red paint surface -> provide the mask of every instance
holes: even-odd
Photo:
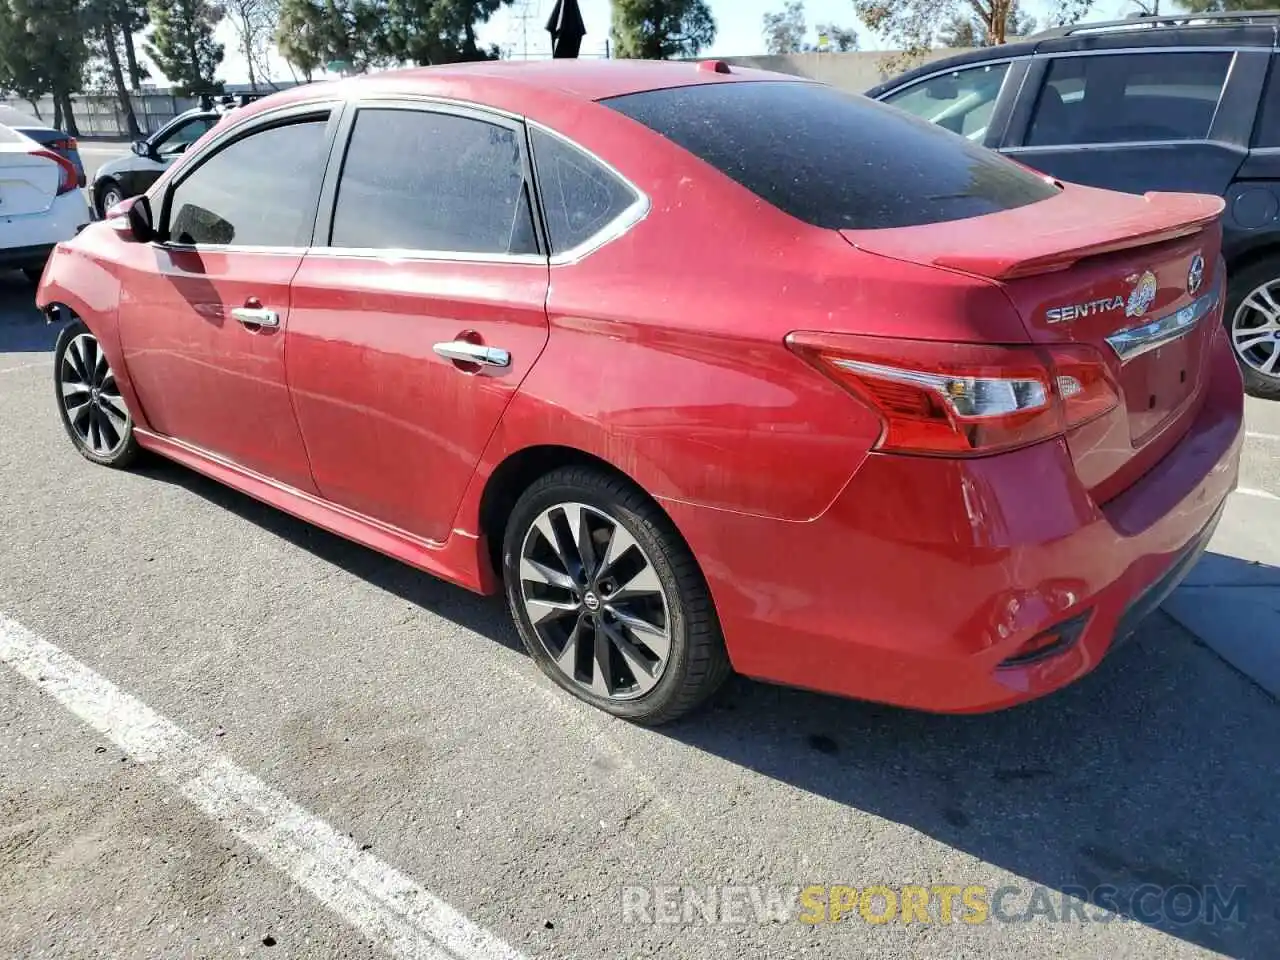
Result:
[[[1120,365],[1103,338],[1131,321],[1117,314],[1046,325],[1046,307],[1123,290],[1134,270],[1152,268],[1160,282],[1152,317],[1186,303],[1185,276],[1193,252],[1204,255],[1209,290],[1220,236],[1215,214],[1194,196],[1140,205],[1100,191],[1064,194],[1041,220],[1024,212],[1015,232],[998,216],[848,237],[799,223],[592,98],[676,83],[729,83],[767,76],[736,68],[726,75],[675,64],[560,63],[436,68],[292,90],[239,111],[230,125],[278,103],[376,92],[473,100],[534,118],[609,160],[652,200],[648,216],[624,235],[572,265],[339,258],[327,253],[174,253],[129,239],[123,218],[93,225],[54,254],[38,300],[69,305],[101,338],[147,446],[291,513],[477,591],[497,589],[480,514],[487,483],[508,460],[532,448],[559,447],[601,459],[653,495],[688,541],[710,585],[735,668],[756,678],[946,712],[997,708],[1048,692],[1087,673],[1109,649],[1121,614],[1201,532],[1235,483],[1244,412],[1239,372],[1221,330],[1221,308],[1170,349]],[[900,353],[915,342],[1012,345],[1024,354],[1068,344],[1100,351],[1123,395],[1115,409],[1062,435],[1000,454],[965,458],[892,454],[876,449],[884,427],[873,409],[785,346],[793,331],[895,338]],[[1087,609],[1090,625],[1070,650],[1032,666],[1003,670],[997,665],[1046,628]],[[510,369],[467,369],[433,354],[431,345],[465,335],[512,353]],[[228,315],[251,296],[281,314],[279,331],[248,330]],[[1067,249],[1098,254],[1064,270]],[[151,190],[153,206],[182,163]],[[1164,239],[1125,249],[1134,234]]]

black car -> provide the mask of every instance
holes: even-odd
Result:
[[[984,48],[929,63],[869,90],[867,95],[941,125],[1062,180],[1130,192],[1185,191],[1214,194],[1224,197],[1224,250],[1230,277],[1225,318],[1250,394],[1280,400],[1280,12],[1236,13],[1135,18],[1056,29],[1002,46]]]
[[[223,118],[226,113],[255,99],[261,95],[242,95],[237,97],[204,98],[200,105],[179,115],[149,136],[132,144],[132,155],[112,161],[99,168],[90,189],[90,206],[97,217],[102,218],[108,209],[122,200],[145,192],[178,156]]]

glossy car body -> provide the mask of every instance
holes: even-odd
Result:
[[[643,489],[673,523],[706,578],[734,670],[761,679],[937,711],[986,711],[1038,696],[1086,674],[1196,559],[1236,478],[1242,427],[1241,379],[1221,327],[1220,200],[1200,196],[1130,197],[1025,176],[1022,187],[1047,199],[947,223],[836,230],[804,223],[646,125],[654,116],[701,117],[681,97],[713,110],[755,91],[777,104],[818,84],[718,64],[553,62],[427,68],[292,90],[247,107],[166,172],[146,198],[161,220],[162,240],[138,243],[120,214],[59,248],[38,295],[42,308],[81,317],[101,343],[133,415],[138,443],[291,513],[482,594],[498,590],[501,537],[512,502],[542,473],[566,462],[597,466]],[[537,252],[496,256],[332,246],[344,148],[367,109],[481,116],[498,131],[515,131],[537,209]],[[1057,380],[1035,380],[1055,412],[1069,380],[1091,397],[1118,394],[1071,428],[989,450],[921,455],[886,450],[892,432],[869,399],[821,365],[823,352],[857,346],[950,366],[974,356],[1058,357]],[[327,162],[312,187],[315,215],[296,244],[254,249],[176,244],[163,238],[166,205],[187,171],[247,130],[322,111]],[[535,139],[550,130],[629,186],[633,198],[585,242],[567,249],[548,248],[549,169]],[[1139,317],[1105,311],[1064,326],[1044,322],[1045,310],[1083,299],[1138,297],[1130,276],[1153,274]],[[469,365],[432,349],[456,341],[507,351],[508,365]],[[867,112],[860,136],[895,136],[898,114],[857,97],[848,108]],[[951,136],[911,120],[909,135],[948,149]],[[255,328],[243,311],[271,310],[279,326]],[[904,204],[886,198],[883,211],[894,223]],[[1003,161],[970,156],[977,174]]]

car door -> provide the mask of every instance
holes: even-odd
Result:
[[[201,114],[186,118],[180,118],[158,131],[154,137],[146,141],[146,152],[142,155],[136,155],[127,167],[116,176],[125,197],[138,195],[149,189],[172,163],[180,155],[217,123],[218,117],[211,114]]]
[[[322,178],[336,124],[329,107],[309,107],[269,114],[227,133],[169,179],[153,202],[159,212],[159,242],[124,246],[119,324],[122,352],[148,423],[160,433],[302,490],[316,492],[286,384],[284,355],[289,313],[289,287],[310,237]]]
[[[524,128],[517,120],[475,110],[386,101],[358,104],[339,136],[346,154],[327,176],[315,242],[294,278],[287,342],[289,383],[317,485],[324,498],[429,541],[443,542],[480,456],[506,406],[546,343],[549,266],[535,224]]]
[[[1134,193],[1150,191],[1184,191],[1222,195],[1247,155],[1250,123],[1239,123],[1239,108],[1255,109],[1267,54],[1216,49],[1153,49],[1070,53],[1038,58],[1029,70],[1022,97],[999,149],[1023,163],[1063,180]]]

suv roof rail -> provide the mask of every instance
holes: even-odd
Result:
[[[1235,23],[1280,25],[1280,9],[1264,11],[1231,11],[1200,13],[1178,13],[1166,15],[1156,15],[1139,12],[1120,20],[1079,23],[1051,29],[1034,34],[1027,38],[1039,40],[1102,32],[1132,31],[1162,27],[1195,26],[1212,26]]]

